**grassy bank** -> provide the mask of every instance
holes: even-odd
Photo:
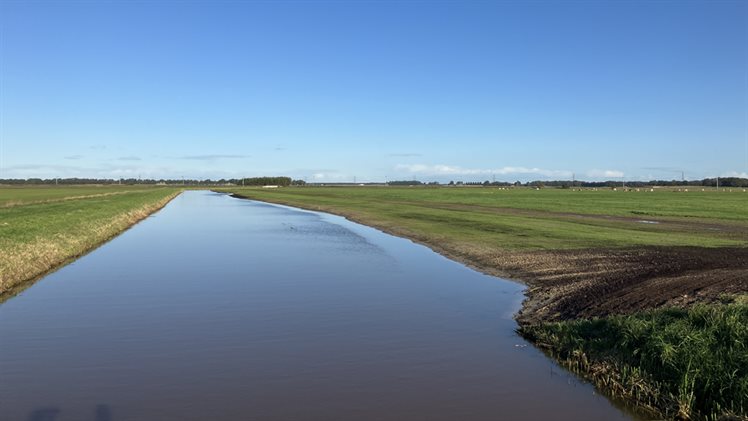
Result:
[[[425,244],[439,252],[491,274],[518,279],[528,283],[527,299],[518,318],[523,333],[611,395],[624,397],[668,417],[712,417],[733,412],[746,416],[746,304],[720,304],[725,295],[748,293],[748,193],[741,190],[727,191],[577,191],[556,189],[434,188],[337,187],[268,189],[246,188],[224,189],[238,196],[334,213]]]
[[[523,327],[522,334],[549,351],[569,368],[586,375],[614,396],[638,402],[670,418],[687,419],[717,419],[731,415],[748,415],[748,301],[726,304],[704,305],[697,304],[686,309],[657,309],[626,316],[619,315],[596,319],[559,322]]]
[[[179,190],[171,188],[144,188],[110,187],[96,187],[0,188],[0,289],[0,294],[6,295],[15,288],[84,253],[116,235],[160,208],[178,194]]]

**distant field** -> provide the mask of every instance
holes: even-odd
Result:
[[[574,191],[563,189],[531,189],[388,187],[304,187],[279,189],[233,188],[226,190],[251,198],[340,213],[384,227],[396,227],[421,235],[452,242],[461,241],[513,250],[590,248],[595,247],[622,247],[640,245],[663,246],[748,246],[748,193],[741,189],[679,192],[670,190],[613,191],[608,189]]]
[[[154,187],[142,186],[124,186],[118,185],[96,186],[87,186],[0,186],[0,207],[6,207],[32,203],[44,202],[82,198],[93,196],[118,194],[136,191],[150,190]]]
[[[178,189],[171,188],[116,186],[87,187],[20,187],[0,188],[0,271],[0,294],[25,281],[33,278],[87,251],[115,235],[162,206],[178,193]]]

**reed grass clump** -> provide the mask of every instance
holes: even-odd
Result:
[[[748,419],[748,303],[744,300],[734,300],[730,303],[692,306],[688,308],[666,308],[647,311],[631,315],[620,315],[588,320],[577,320],[523,327],[520,331],[524,336],[547,349],[569,368],[582,374],[613,396],[629,400],[671,419]]]

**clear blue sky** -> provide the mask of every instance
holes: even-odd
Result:
[[[0,100],[2,108],[0,178],[20,177],[220,177],[280,175],[324,181],[417,179],[422,180],[526,180],[551,178],[604,179],[679,178],[682,169],[688,178],[748,174],[748,1],[489,2],[343,2],[12,2],[0,0]]]

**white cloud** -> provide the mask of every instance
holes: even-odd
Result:
[[[217,169],[216,166],[208,165],[201,167],[189,167],[140,165],[140,161],[126,161],[111,160],[121,164],[111,164],[92,166],[59,165],[51,164],[30,164],[16,165],[0,168],[0,179],[9,178],[42,178],[46,179],[57,178],[109,178],[113,179],[128,178],[178,179],[183,176],[189,179],[207,179],[234,178],[252,176],[261,176],[271,174],[286,174],[286,172],[271,170],[267,171],[258,169],[253,171],[239,170],[227,168]],[[313,171],[317,173],[325,172],[325,179],[336,179],[343,176],[337,175],[330,170],[317,169]]]
[[[594,178],[620,178],[624,176],[624,172],[617,170],[600,170],[594,169],[587,172],[587,176]]]
[[[25,164],[6,167],[1,175],[4,178],[70,178],[74,177],[81,178],[135,178],[139,177],[146,178],[161,178],[162,175],[172,172],[170,168],[156,167],[145,167],[120,165],[96,167],[71,166],[67,165],[36,164]]]
[[[720,176],[723,177],[731,177],[748,178],[748,172],[744,172],[730,171],[731,172],[724,173]]]
[[[324,172],[316,172],[312,174],[312,179],[319,181],[324,180],[341,180],[349,178],[346,175],[338,173]]]
[[[179,159],[192,160],[196,160],[209,161],[221,159],[239,159],[248,158],[248,155],[230,154],[209,154],[205,155],[189,155],[180,157]]]
[[[552,170],[533,167],[532,168],[517,166],[507,166],[499,168],[487,169],[468,168],[439,164],[435,165],[415,164],[402,164],[395,166],[396,170],[409,172],[414,174],[433,175],[507,175],[511,174],[520,175],[529,175],[534,174],[549,177],[571,177],[573,172],[562,170]]]

